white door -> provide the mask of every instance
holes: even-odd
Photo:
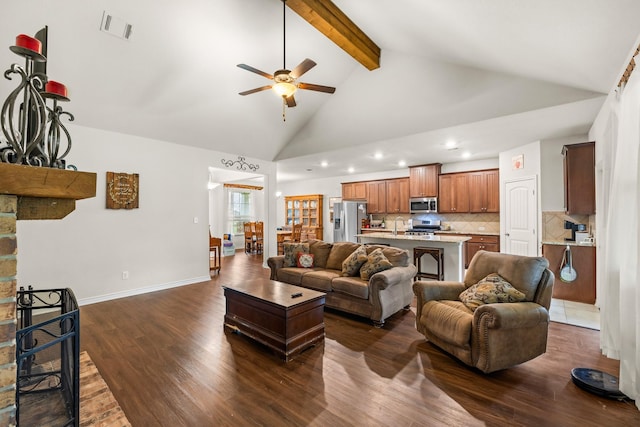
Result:
[[[510,254],[530,256],[538,256],[537,233],[537,226],[538,222],[537,213],[536,177],[521,180],[505,182],[505,206],[506,210],[505,219],[505,247],[504,252]]]

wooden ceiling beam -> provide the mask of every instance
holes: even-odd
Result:
[[[380,67],[380,48],[330,0],[286,0],[286,5],[335,43],[368,69],[373,70]]]

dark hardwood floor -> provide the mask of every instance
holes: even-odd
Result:
[[[223,258],[221,274],[208,282],[81,307],[81,347],[88,352],[134,427],[147,426],[360,426],[621,426],[640,425],[640,413],[632,403],[608,400],[578,389],[569,378],[572,367],[590,367],[618,375],[618,362],[600,356],[598,331],[551,322],[547,354],[513,368],[487,375],[467,367],[429,343],[415,330],[415,309],[393,315],[382,329],[376,329],[365,319],[350,316],[327,309],[325,315],[326,337],[324,343],[306,351],[287,364],[258,344],[223,328],[225,303],[221,285],[254,277],[268,277],[268,270],[262,268],[261,258],[238,252],[235,256]]]

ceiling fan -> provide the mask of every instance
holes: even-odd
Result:
[[[297,89],[311,90],[320,92],[331,93],[335,93],[335,88],[326,86],[300,82],[296,80],[316,65],[314,61],[308,58],[303,61],[292,70],[286,69],[286,24],[285,20],[286,12],[286,0],[283,0],[283,68],[276,71],[272,75],[245,64],[237,64],[239,68],[258,74],[268,79],[273,80],[273,84],[241,92],[239,94],[243,96],[270,89],[273,89],[283,100],[283,119],[285,118],[284,113],[284,104],[288,107],[296,107],[296,102],[293,96]]]

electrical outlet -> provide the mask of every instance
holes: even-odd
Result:
[[[123,271],[122,274],[122,280],[128,280],[129,278],[129,271]]]
[[[485,227],[484,226],[480,226],[479,228],[478,226],[479,231],[484,231],[485,229]]]
[[[193,223],[196,224],[199,222],[198,217],[194,217],[193,219]]]

